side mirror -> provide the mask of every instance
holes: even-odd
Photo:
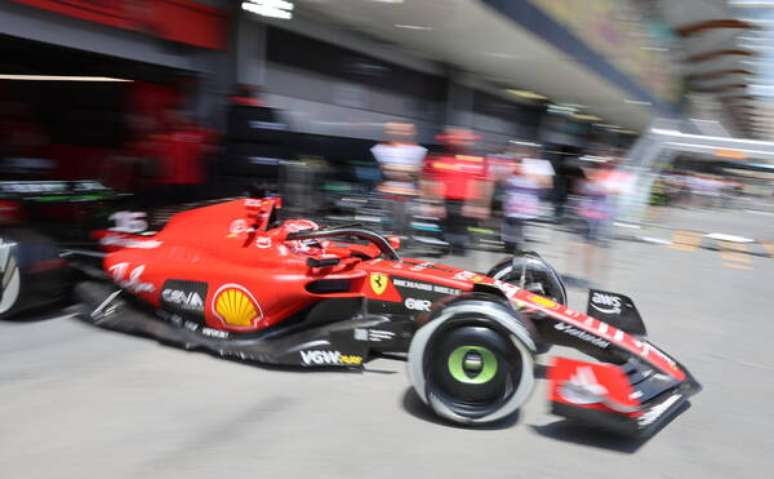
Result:
[[[337,257],[327,258],[319,258],[309,257],[306,262],[307,266],[311,268],[322,268],[334,266],[340,263],[341,259]]]

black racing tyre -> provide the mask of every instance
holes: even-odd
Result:
[[[22,278],[17,257],[17,252],[18,246],[15,242],[0,238],[0,321],[9,318],[18,312],[21,302],[20,300],[22,288]]]
[[[527,400],[534,386],[534,355],[536,350],[535,335],[532,325],[522,319],[517,312],[494,296],[476,294],[466,296],[443,305],[432,312],[429,321],[416,332],[409,349],[409,374],[412,384],[420,398],[440,416],[458,424],[474,425],[490,423],[513,415]]]
[[[0,320],[10,319],[22,312],[44,307],[65,300],[69,292],[71,273],[66,264],[59,256],[59,249],[51,239],[35,231],[23,229],[7,230],[0,233]]]

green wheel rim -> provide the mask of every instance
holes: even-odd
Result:
[[[484,384],[491,380],[496,374],[498,369],[498,362],[494,354],[486,348],[478,346],[462,346],[455,349],[449,357],[448,362],[448,368],[451,375],[456,381],[467,384]]]

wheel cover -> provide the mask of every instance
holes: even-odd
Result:
[[[430,406],[440,416],[460,424],[480,424],[492,422],[503,418],[513,413],[528,399],[534,387],[534,364],[533,355],[536,349],[534,342],[522,324],[514,320],[512,316],[483,302],[474,301],[473,304],[458,304],[445,308],[440,315],[418,330],[413,339],[409,349],[408,373],[412,385],[422,401]],[[521,380],[512,386],[516,389],[509,394],[509,399],[499,409],[483,416],[474,417],[463,415],[452,407],[430,387],[431,382],[425,375],[425,364],[424,360],[426,348],[437,330],[450,318],[459,314],[480,314],[485,309],[490,319],[495,324],[510,332],[512,342],[518,351],[521,361]]]
[[[460,346],[453,351],[448,360],[448,364],[449,372],[454,379],[462,383],[478,385],[487,383],[496,375],[498,368],[498,361],[494,354],[488,349],[481,346]]]

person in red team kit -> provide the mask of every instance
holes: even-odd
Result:
[[[210,154],[215,143],[215,133],[187,120],[176,110],[168,109],[164,118],[164,130],[154,136],[150,147],[155,164],[154,171],[154,188],[159,195],[157,199],[162,205],[197,200],[201,195],[203,186],[207,181],[207,168],[206,159]]]
[[[437,138],[444,143],[446,151],[442,153],[431,155],[426,162],[424,171],[426,183],[426,191],[430,195],[443,200],[445,207],[445,223],[444,228],[447,239],[451,245],[453,253],[464,255],[468,242],[468,228],[474,219],[485,219],[489,211],[488,207],[491,190],[488,177],[486,157],[470,153],[472,147],[479,137],[471,131],[460,128],[449,128]]]

